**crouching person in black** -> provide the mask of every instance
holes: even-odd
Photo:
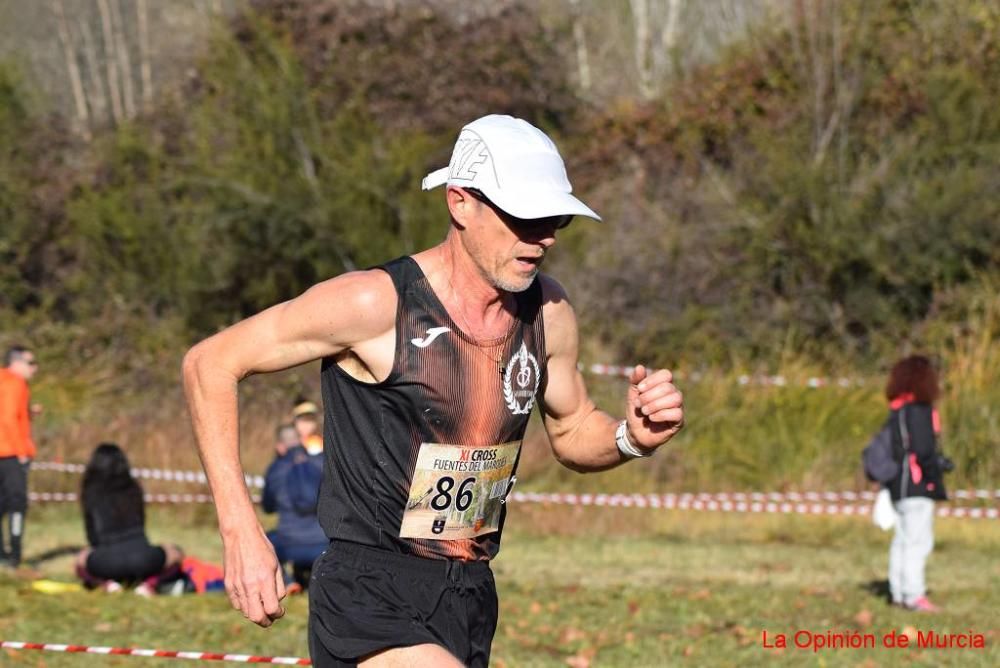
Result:
[[[81,502],[89,547],[79,552],[76,562],[77,574],[88,588],[102,588],[108,592],[120,591],[123,586],[136,585],[136,594],[153,595],[161,581],[176,579],[183,556],[181,549],[173,544],[151,545],[145,533],[144,497],[142,487],[132,476],[126,454],[114,443],[102,443],[95,450],[85,470],[82,485]]]

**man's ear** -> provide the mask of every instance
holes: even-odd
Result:
[[[478,202],[463,189],[456,187],[448,186],[446,193],[446,199],[451,219],[459,226],[465,229],[468,225],[468,221]]]

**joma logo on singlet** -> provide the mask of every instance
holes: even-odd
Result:
[[[425,348],[431,344],[437,337],[444,333],[451,331],[449,327],[433,327],[428,329],[425,337],[421,338],[414,338],[410,340],[412,344],[420,348]]]

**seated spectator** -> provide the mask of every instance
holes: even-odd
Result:
[[[293,577],[285,577],[292,594],[308,586],[308,579],[313,561],[328,547],[329,541],[318,521],[316,506],[323,469],[323,453],[311,454],[301,444],[297,430],[293,425],[283,425],[277,429],[276,457],[266,471],[262,502],[265,513],[278,513],[278,527],[267,533],[283,569],[288,562],[292,563]]]
[[[83,475],[81,501],[89,547],[78,554],[76,562],[77,574],[88,588],[102,588],[106,591],[119,591],[125,586],[136,585],[136,594],[153,595],[159,584],[180,576],[179,566],[184,556],[180,548],[173,544],[150,545],[145,532],[144,499],[142,487],[132,476],[126,455],[116,444],[102,443],[94,451]]]

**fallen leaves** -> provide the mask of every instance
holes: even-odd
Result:
[[[596,648],[589,647],[582,650],[578,653],[566,659],[566,664],[572,668],[590,668],[590,667],[597,652]]]
[[[858,612],[853,618],[860,628],[865,628],[871,626],[873,619],[873,613],[867,608]]]
[[[701,589],[688,596],[689,600],[704,600],[710,598],[712,594],[710,590],[706,589]]]

